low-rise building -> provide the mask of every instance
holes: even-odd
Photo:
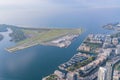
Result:
[[[53,73],[56,75],[61,79],[63,79],[65,76],[65,74],[58,70],[57,70]]]
[[[66,80],[78,80],[77,77],[76,73],[72,72],[68,72],[67,75],[67,76]]]
[[[120,71],[114,70],[113,79],[114,80],[120,80]]]
[[[88,52],[92,49],[90,47],[85,44],[83,44],[77,49],[81,51],[87,51]]]

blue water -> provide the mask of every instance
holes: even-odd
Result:
[[[120,20],[120,15],[119,17],[120,11],[119,9],[112,9],[104,10],[100,9],[100,10],[79,11],[77,11],[69,13],[62,14],[58,16],[52,16],[50,19],[49,17],[45,23],[44,21],[44,24],[38,22],[38,25],[47,26],[54,27],[52,26],[63,27],[83,27],[85,31],[84,33],[75,40],[73,42],[68,48],[62,48],[47,46],[40,46],[42,45],[36,46],[19,51],[15,52],[15,54],[11,53],[7,53],[9,52],[5,51],[5,48],[11,46],[16,44],[14,43],[9,41],[10,39],[10,38],[6,32],[3,32],[4,36],[4,38],[0,43],[0,80],[41,80],[41,78],[50,74],[54,72],[55,68],[56,70],[58,65],[59,66],[62,63],[69,60],[77,51],[76,50],[77,48],[88,34],[91,33],[110,33],[111,31],[106,30],[102,29],[102,25],[112,22],[119,22]]]

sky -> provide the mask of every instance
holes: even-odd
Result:
[[[58,15],[67,13],[75,11],[79,11],[95,9],[110,8],[120,8],[120,0],[0,0],[0,23],[3,24],[7,24],[24,25],[29,26],[29,23],[34,20],[40,20],[40,22],[46,18],[48,18]],[[40,19],[37,18],[39,17]],[[34,22],[33,24],[35,24]]]
[[[27,8],[31,9],[39,7],[42,8],[46,8],[50,7],[48,8],[59,7],[57,6],[61,7],[64,6],[64,7],[66,6],[73,7],[77,6],[81,8],[89,8],[87,7],[91,8],[95,7],[96,8],[107,7],[111,8],[112,7],[120,7],[120,0],[0,0],[0,7],[4,9],[10,9],[8,8],[14,9],[19,8],[24,9],[22,8]]]

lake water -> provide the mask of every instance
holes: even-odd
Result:
[[[8,35],[10,31],[8,32],[2,32],[3,36],[4,34],[4,38],[0,43],[0,80],[41,80],[41,78],[50,74],[54,72],[54,70],[58,68],[59,65],[69,60],[73,55],[77,53],[76,49],[81,43],[84,39],[89,33],[110,33],[111,31],[106,30],[102,29],[102,25],[112,22],[119,22],[120,20],[120,15],[119,17],[120,11],[119,9],[110,9],[106,10],[97,10],[87,11],[76,13],[61,14],[58,18],[58,16],[55,17],[55,16],[51,18],[50,22],[45,22],[47,23],[42,25],[51,26],[56,26],[61,27],[59,26],[74,27],[78,27],[82,26],[84,28],[85,32],[75,40],[73,42],[68,48],[62,48],[47,46],[40,46],[42,45],[36,46],[12,53],[7,52],[5,49],[7,47],[15,45],[15,43],[13,42],[9,42],[10,38]],[[39,25],[39,22],[38,23]]]

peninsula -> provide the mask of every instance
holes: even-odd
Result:
[[[9,52],[13,52],[24,49],[30,47],[37,45],[43,45],[52,46],[56,46],[61,48],[63,47],[67,47],[71,44],[72,40],[79,36],[83,31],[81,28],[29,28],[17,27],[13,26],[15,27],[8,27],[11,28],[13,32],[9,35],[12,37],[11,41],[15,41],[16,43],[16,45],[5,49]]]

